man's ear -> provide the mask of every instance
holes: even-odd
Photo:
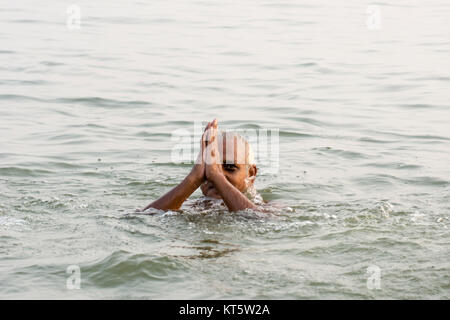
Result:
[[[257,171],[258,171],[256,165],[251,165],[249,169],[248,176],[249,180],[253,183],[256,177]]]

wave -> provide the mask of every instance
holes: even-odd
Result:
[[[29,96],[24,95],[4,94],[0,94],[0,100],[8,100],[31,101],[49,103],[79,104],[95,107],[114,108],[121,108],[133,106],[152,106],[153,104],[149,102],[145,101],[133,100],[120,100],[97,97],[86,97],[64,98],[47,99]]]
[[[172,257],[152,255],[147,253],[137,254],[129,252],[125,250],[119,250],[113,252],[103,259],[89,264],[82,265],[81,267],[85,276],[84,280],[90,285],[103,288],[108,287],[114,288],[121,285],[131,286],[133,283],[136,284],[142,283],[142,281],[161,281],[173,278],[176,274],[186,270],[186,266],[178,259]]]

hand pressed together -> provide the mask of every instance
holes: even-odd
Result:
[[[144,210],[151,207],[163,210],[175,210],[179,209],[184,201],[199,187],[205,196],[222,199],[230,211],[235,211],[250,208],[256,208],[254,204],[243,194],[249,186],[254,181],[257,171],[256,166],[249,162],[248,152],[249,146],[247,142],[240,136],[231,136],[231,138],[227,138],[218,132],[218,121],[215,119],[206,125],[200,143],[200,150],[195,163],[192,169],[188,175],[179,185],[157,200],[149,204]]]

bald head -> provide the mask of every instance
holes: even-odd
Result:
[[[221,153],[223,162],[229,164],[239,164],[246,165],[250,166],[255,164],[254,154],[250,144],[242,136],[235,132],[221,132],[219,136],[219,149]]]

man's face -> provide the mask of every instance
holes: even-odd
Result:
[[[221,158],[223,162],[222,167],[223,174],[228,181],[241,192],[245,192],[249,185],[253,183],[253,179],[247,179],[256,176],[256,165],[248,165],[246,157],[245,143],[236,137],[232,137],[228,139],[225,139],[220,136],[218,141]],[[222,198],[211,182],[206,181],[201,185],[201,189],[204,195],[210,197],[220,199]]]

